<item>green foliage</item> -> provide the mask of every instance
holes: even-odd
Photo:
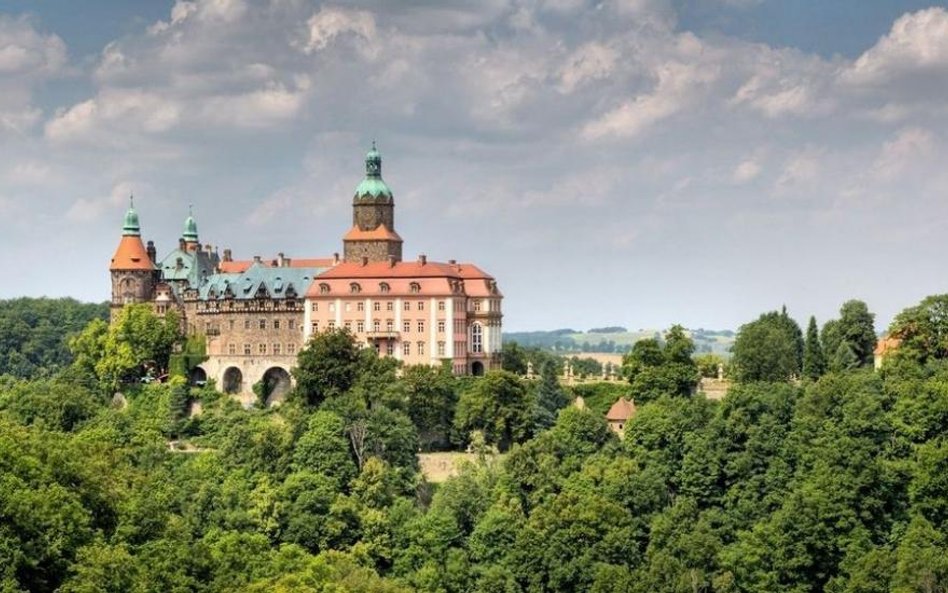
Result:
[[[732,362],[736,371],[736,380],[743,382],[764,381],[773,382],[786,381],[801,374],[804,342],[800,328],[788,315],[785,308],[780,312],[771,312],[763,314],[755,321],[745,324],[739,330],[732,351],[733,355]]]
[[[65,368],[73,361],[68,346],[69,340],[94,320],[104,321],[108,319],[108,304],[85,304],[71,299],[19,298],[0,301],[0,375],[10,375],[21,378],[47,376]]]
[[[754,592],[901,593],[947,590],[948,576],[948,361],[913,354],[877,373],[858,364],[795,384],[785,381],[739,383],[720,401],[666,394],[639,405],[621,440],[609,429],[600,410],[562,407],[548,429],[534,433],[537,410],[560,408],[563,394],[548,368],[531,387],[506,371],[461,381],[438,369],[407,369],[399,378],[390,362],[359,353],[347,387],[314,407],[305,400],[270,409],[245,409],[211,389],[189,390],[181,377],[164,384],[126,385],[124,405],[109,405],[83,382],[96,369],[78,358],[67,374],[34,381],[0,379],[0,591],[76,592],[107,591],[206,593],[243,592],[488,592]],[[420,432],[443,438],[459,391],[455,430],[478,430],[508,451],[502,456],[484,455],[436,488],[421,481],[416,463]],[[642,347],[634,359],[646,367],[684,363],[692,354],[687,342],[676,337]],[[593,408],[632,389],[627,383],[577,387]],[[183,421],[190,397],[204,404],[202,416]],[[92,343],[109,333],[93,327],[83,338]],[[168,438],[183,438],[178,449],[169,450]]]
[[[820,339],[815,317],[811,316],[809,321],[804,344],[804,352],[802,364],[802,370],[803,376],[813,380],[818,379],[826,371],[826,362]]]
[[[404,407],[419,433],[419,439],[423,450],[443,448],[448,445],[452,423],[458,398],[458,385],[449,368],[418,365],[405,368],[402,377],[401,384],[404,389],[405,402]]]
[[[533,434],[537,433],[550,427],[554,424],[558,411],[569,404],[569,399],[565,391],[559,384],[555,368],[552,363],[547,363],[541,370],[540,382],[537,388],[533,416]]]
[[[663,395],[688,396],[693,393],[699,378],[698,367],[692,356],[694,352],[694,344],[680,325],[675,325],[665,335],[664,343],[660,343],[657,339],[645,339],[636,343],[628,354],[623,357],[622,372],[631,384],[636,401],[645,402],[655,400]]]
[[[918,363],[924,363],[933,360],[941,360],[948,359],[948,294],[925,297],[918,305],[905,309],[896,316],[889,328],[889,335],[899,338],[901,343],[898,349],[899,356],[907,357]]]
[[[170,356],[169,363],[169,375],[173,377],[181,377],[186,379],[190,378],[191,373],[198,365],[207,360],[206,350],[207,338],[202,334],[193,334],[186,338],[182,352]]]
[[[293,375],[296,381],[296,391],[305,403],[311,406],[317,406],[324,401],[344,394],[352,387],[358,376],[360,357],[359,350],[352,335],[344,330],[325,331],[314,335],[303,349],[298,353],[297,366],[293,370]]]
[[[69,343],[75,358],[75,365],[79,372],[88,377],[94,377],[100,387],[107,392],[115,391],[123,384],[134,383],[144,376],[158,377],[166,373],[173,349],[182,341],[177,313],[171,311],[162,317],[157,316],[147,303],[123,306],[111,327],[98,320],[94,321]]]
[[[506,371],[491,371],[460,397],[455,418],[455,427],[459,433],[465,436],[476,430],[482,431],[488,443],[496,445],[502,450],[508,449],[513,443],[523,441],[529,436],[531,428],[531,413],[533,405],[523,385],[516,376]]]

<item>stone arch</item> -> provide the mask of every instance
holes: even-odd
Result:
[[[235,366],[230,366],[223,372],[221,387],[224,393],[231,394],[238,394],[242,392],[243,374],[241,370]]]
[[[483,363],[479,361],[476,361],[471,364],[471,372],[474,377],[479,377],[484,375],[484,367]]]
[[[283,402],[292,386],[290,373],[285,368],[278,366],[274,366],[267,369],[264,373],[261,379],[262,388],[266,398],[266,405],[269,406],[279,402]]]
[[[207,380],[207,372],[202,368],[198,366],[192,369],[189,374],[189,381],[191,385],[198,386],[202,386],[206,384]]]

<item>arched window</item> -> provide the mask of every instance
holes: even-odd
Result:
[[[471,328],[471,351],[474,353],[483,353],[483,329],[480,323],[474,323]]]
[[[321,294],[328,294],[330,291],[330,286],[326,283],[320,283],[319,288]]]
[[[351,283],[350,284],[350,292],[354,294],[357,294],[361,292],[361,287],[358,283],[354,282],[353,282]]]
[[[420,291],[420,284],[416,282],[412,282],[409,286],[410,293],[415,294],[419,293]]]
[[[379,285],[379,289],[380,293],[388,293],[390,292],[390,288],[389,284],[385,282],[381,282]]]

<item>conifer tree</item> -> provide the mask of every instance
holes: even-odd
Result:
[[[534,421],[534,434],[538,433],[551,427],[555,423],[558,411],[569,403],[567,395],[559,384],[554,364],[548,361],[541,367],[541,377],[537,392],[533,417]]]
[[[826,370],[826,362],[825,357],[820,340],[817,324],[814,316],[811,316],[809,322],[805,340],[803,360],[803,375],[808,378],[815,380],[819,378]]]

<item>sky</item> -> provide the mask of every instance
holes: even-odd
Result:
[[[0,244],[12,270],[0,284],[0,297],[48,295],[100,301],[109,298],[108,262],[118,242],[129,194],[133,193],[145,236],[166,253],[176,245],[191,204],[204,243],[232,249],[237,259],[261,256],[318,257],[341,251],[341,237],[351,224],[351,194],[364,173],[363,155],[374,138],[383,156],[383,176],[395,194],[397,230],[405,240],[405,258],[472,261],[495,276],[503,293],[506,331],[611,326],[733,328],[783,304],[797,320],[832,318],[847,299],[866,300],[881,330],[899,310],[948,288],[948,9],[942,4],[904,0],[419,0],[323,3],[307,0],[89,1],[5,0],[0,6]]]

